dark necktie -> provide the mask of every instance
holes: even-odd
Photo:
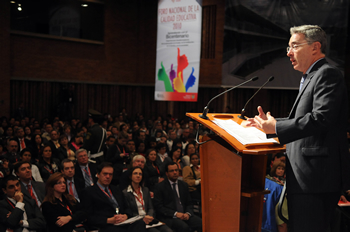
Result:
[[[303,86],[303,84],[307,76],[307,74],[304,74],[301,79],[300,84],[299,92],[300,90],[301,92],[301,90]]]
[[[116,200],[113,198],[112,197],[109,191],[108,187],[106,187],[105,190],[106,193],[108,194],[110,202],[111,202],[114,208],[119,208],[119,206]]]
[[[91,186],[91,178],[89,173],[89,169],[88,171],[87,167],[85,167],[85,179],[84,177],[85,181],[85,187]]]
[[[179,197],[176,190],[176,183],[174,183],[172,184],[175,197],[176,202],[176,206],[177,212],[181,212],[182,213],[184,212],[183,207],[182,205]]]

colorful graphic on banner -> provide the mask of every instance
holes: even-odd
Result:
[[[158,24],[157,47],[156,75],[155,86],[155,100],[164,101],[197,101],[199,76],[201,31],[201,15],[202,9],[200,1],[192,0],[160,0],[158,6]]]

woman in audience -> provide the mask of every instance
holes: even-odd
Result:
[[[60,172],[59,161],[58,159],[52,157],[52,151],[50,146],[48,145],[44,145],[40,156],[38,165],[42,179],[43,179],[45,183],[51,175],[57,172]]]
[[[142,141],[138,143],[137,148],[137,153],[141,155],[145,156],[146,147],[146,143]]]
[[[191,154],[196,153],[195,143],[193,142],[189,143],[188,143],[185,148],[184,155],[182,158],[183,162],[184,162],[185,166],[189,166],[190,164],[190,156]]]
[[[76,149],[74,150],[78,150],[82,147],[83,143],[83,137],[82,135],[78,133],[72,140],[71,145]]]
[[[7,140],[14,138],[14,133],[13,135],[14,131],[13,128],[10,126],[9,126],[4,130],[5,132],[3,137]]]
[[[182,175],[182,170],[185,166],[182,160],[182,149],[179,147],[175,147],[175,148],[171,150],[169,154],[172,161],[178,164],[179,170],[179,177],[183,176]]]
[[[55,173],[46,181],[46,195],[43,201],[42,206],[42,211],[46,221],[47,225],[47,231],[52,232],[71,232],[76,230],[76,225],[81,224],[87,217],[86,213],[82,210],[80,205],[72,195],[68,194],[66,186],[66,181],[62,173]]]
[[[153,207],[152,201],[148,187],[142,187],[143,179],[143,170],[139,167],[135,167],[131,169],[129,178],[130,183],[128,187],[122,191],[126,202],[127,207],[127,214],[134,216],[144,216],[143,220],[147,226],[148,225],[157,224],[159,221],[154,218],[155,211]],[[165,232],[169,232],[173,231],[166,225],[162,225],[157,227],[147,229],[147,231],[152,232],[159,232],[157,231]]]
[[[201,199],[201,185],[200,187],[201,181],[201,176],[199,162],[199,158],[198,154],[194,153],[190,155],[190,162],[191,162],[190,166],[185,166],[183,169],[183,181],[184,181],[188,184],[190,193],[192,199]]]
[[[158,166],[156,161],[157,157],[157,154],[155,149],[148,149],[146,152],[146,160],[145,171],[147,172],[148,176],[148,177],[146,185],[150,190],[152,193],[154,189],[154,186],[158,183],[162,182],[165,179],[161,176],[163,176],[163,174]]]
[[[25,126],[24,129],[25,135],[25,139],[31,140],[32,136],[31,128],[29,126]]]
[[[32,159],[33,163],[37,163],[39,161],[39,157],[42,151],[43,147],[43,143],[41,135],[37,134],[34,134],[31,140],[32,146],[31,145],[32,155]]]
[[[64,135],[61,135],[59,140],[60,146],[58,149],[59,155],[59,157],[60,161],[61,161],[66,158],[67,158],[73,161],[76,159],[75,155],[75,151],[76,151],[75,147],[69,143],[68,138],[66,134],[62,134]]]

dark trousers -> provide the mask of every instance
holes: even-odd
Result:
[[[337,204],[340,198],[340,193],[329,193],[307,194],[287,194],[288,204],[288,209],[289,221],[288,225],[292,232],[311,232],[315,231],[320,232],[326,232],[330,231],[330,223]]]
[[[185,221],[177,218],[167,219],[164,220],[165,223],[175,231],[180,232],[187,232],[196,230],[198,231],[202,231],[202,219],[195,215],[193,215],[188,219],[190,220]]]

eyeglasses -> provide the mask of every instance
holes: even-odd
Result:
[[[291,45],[291,47],[287,47],[286,50],[288,54],[290,51],[291,50],[295,50],[293,51],[297,50],[298,47],[302,45],[309,44],[309,42],[305,42],[307,43],[295,44]]]

